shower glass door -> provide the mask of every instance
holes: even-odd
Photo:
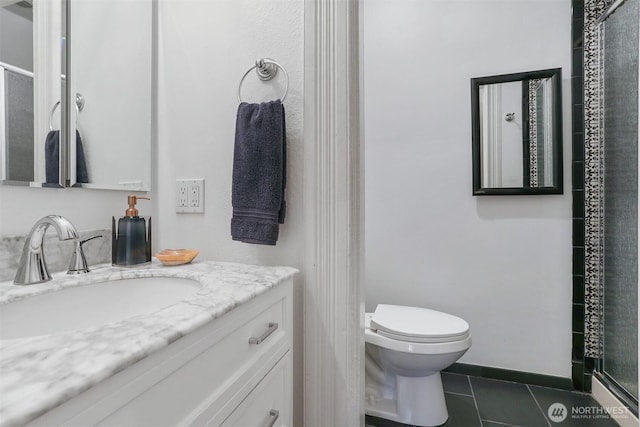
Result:
[[[602,114],[602,134],[604,141],[604,303],[603,356],[600,370],[611,387],[636,405],[638,400],[638,86],[639,28],[640,0],[625,0],[601,23],[601,70],[603,95]]]

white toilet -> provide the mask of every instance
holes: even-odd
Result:
[[[366,366],[366,383],[365,410],[366,414],[416,426],[436,426],[445,423],[448,417],[440,371],[456,362],[472,346],[468,323],[462,319],[452,315],[424,308],[379,304],[373,313],[367,313],[365,318]]]

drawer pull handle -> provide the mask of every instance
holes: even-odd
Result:
[[[271,321],[268,325],[268,329],[266,330],[264,334],[259,337],[250,337],[249,340],[249,344],[259,344],[266,340],[270,335],[278,329],[278,323],[272,322]]]
[[[269,420],[265,425],[265,427],[272,427],[275,423],[279,417],[279,411],[274,409],[271,409],[269,413]]]

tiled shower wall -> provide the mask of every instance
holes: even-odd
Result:
[[[585,297],[585,240],[584,151],[584,42],[583,32],[584,26],[584,0],[572,0],[572,7],[572,152],[572,183],[573,213],[573,269],[572,332],[572,379],[575,390],[590,391],[591,387],[591,376],[594,366],[593,360],[587,360],[584,353]]]
[[[601,282],[602,260],[601,236],[602,232],[602,172],[599,118],[599,83],[597,53],[596,21],[612,0],[572,0],[572,115],[572,154],[573,239],[572,364],[572,381],[575,389],[590,392],[593,372],[597,360],[601,353],[601,318],[602,286]]]

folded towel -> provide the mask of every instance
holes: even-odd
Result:
[[[45,144],[45,161],[46,183],[51,184],[58,184],[60,180],[59,177],[59,130],[51,131],[47,134]]]
[[[241,103],[238,109],[237,116],[233,168],[232,197],[233,214],[231,222],[231,233],[233,240],[256,244],[275,245],[278,239],[279,225],[284,223],[286,206],[284,198],[286,182],[286,148],[284,108],[280,100],[257,104]]]
[[[45,162],[46,184],[59,184],[59,138],[60,132],[56,130],[48,133],[46,137],[45,146]],[[76,129],[76,182],[81,183],[88,183],[89,181],[85,157],[81,137]]]
[[[76,130],[76,183],[89,183],[89,179],[83,145],[81,137],[77,129]]]

